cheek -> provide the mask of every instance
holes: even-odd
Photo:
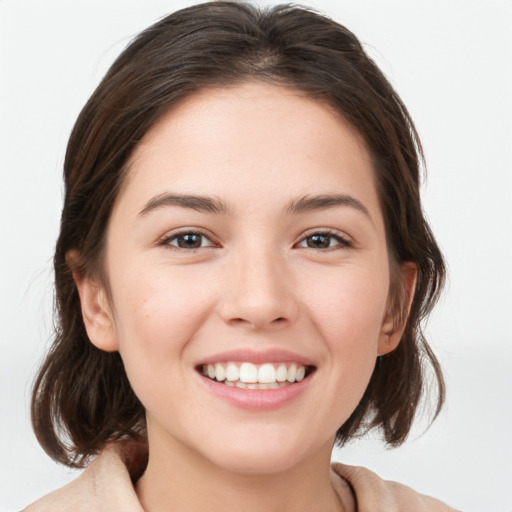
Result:
[[[208,314],[211,300],[204,286],[199,286],[191,275],[173,275],[160,269],[154,268],[144,273],[131,272],[131,277],[117,280],[117,286],[111,286],[117,292],[113,299],[115,306],[115,321],[120,353],[122,357],[128,374],[134,388],[138,387],[136,381],[144,382],[145,388],[157,384],[162,375],[167,375],[171,372],[176,373],[183,361],[182,354]]]
[[[120,278],[115,289],[118,293],[113,298],[116,309],[116,322],[121,343],[125,339],[139,339],[153,332],[154,338],[144,339],[144,344],[162,341],[166,338],[168,342],[173,339],[180,339],[189,332],[205,312],[208,301],[208,292],[201,284],[199,277],[189,273],[174,273],[153,267],[139,274],[133,273],[131,278]]]
[[[385,268],[382,272],[362,270],[358,272],[341,272],[332,276],[329,286],[310,294],[309,300],[310,316],[315,323],[315,328],[321,335],[327,349],[326,356],[329,367],[331,392],[335,400],[340,400],[344,402],[337,410],[352,410],[357,404],[367,386],[375,365],[385,312],[387,304],[388,284],[387,272]],[[343,388],[347,393],[338,393]]]
[[[388,281],[386,273],[362,271],[356,272],[340,272],[329,280],[329,286],[310,292],[308,302],[312,318],[314,318],[318,329],[323,332],[327,341],[332,344],[333,350],[355,345],[368,347],[369,344],[377,343],[383,322],[386,309],[388,293]]]

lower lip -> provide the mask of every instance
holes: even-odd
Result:
[[[213,394],[225,401],[240,408],[252,410],[268,410],[277,409],[288,404],[300,396],[306,390],[309,385],[312,375],[308,375],[304,380],[277,389],[261,390],[254,390],[239,388],[232,386],[228,386],[198,374],[203,385]]]

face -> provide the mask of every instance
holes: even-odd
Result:
[[[79,283],[86,323],[90,338],[100,349],[120,351],[131,385],[147,411],[150,444],[171,445],[221,467],[240,472],[269,472],[281,470],[322,453],[330,454],[336,431],[351,414],[363,395],[378,356],[393,349],[400,337],[391,332],[393,323],[387,312],[389,268],[385,234],[370,157],[362,138],[338,113],[298,92],[264,84],[250,83],[234,88],[208,90],[191,97],[163,117],[142,140],[131,158],[129,175],[115,205],[108,228],[105,266],[111,295],[107,305],[104,291],[87,281]]]

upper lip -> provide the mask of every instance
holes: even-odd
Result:
[[[314,366],[313,362],[308,358],[299,354],[287,350],[275,349],[257,350],[246,348],[235,349],[218,353],[207,357],[198,362],[198,366],[233,361],[246,362],[250,362],[254,364],[275,363],[283,362],[298,363],[305,366]]]

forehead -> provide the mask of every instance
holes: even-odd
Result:
[[[372,159],[362,137],[340,113],[325,103],[314,100],[297,90],[261,83],[246,83],[235,87],[208,89],[199,92],[184,100],[161,117],[140,142],[130,160],[128,178],[121,196],[128,194],[133,201],[171,188],[180,193],[200,193],[249,200],[262,200],[261,193],[266,190],[268,194],[279,191],[281,196],[290,196],[329,193],[335,189],[339,192],[373,196],[366,201],[376,200]]]

